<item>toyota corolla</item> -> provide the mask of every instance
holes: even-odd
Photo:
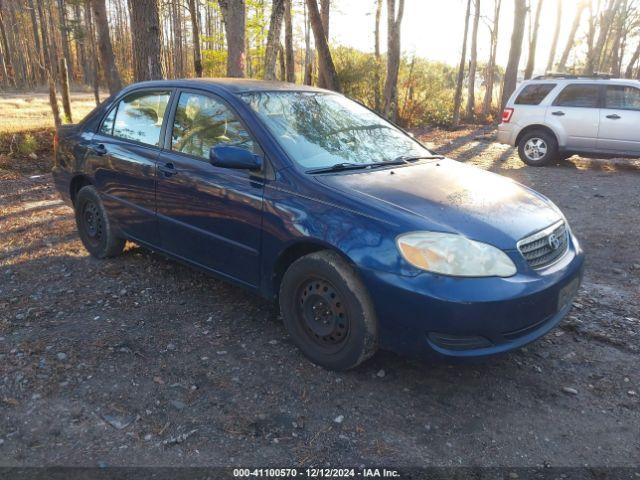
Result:
[[[107,100],[79,124],[60,127],[56,137],[54,179],[63,198],[74,208],[79,235],[89,254],[102,259],[119,255],[128,239],[278,302],[285,326],[294,342],[313,362],[336,371],[354,367],[382,348],[413,356],[478,357],[502,353],[534,341],[552,329],[568,311],[581,280],[584,255],[563,213],[546,197],[511,180],[435,154],[405,132],[359,104],[333,92],[284,83],[224,79],[144,82],[132,85]]]

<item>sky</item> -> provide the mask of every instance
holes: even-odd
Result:
[[[401,48],[404,53],[454,65],[459,64],[464,28],[464,17],[466,6],[466,0],[406,0],[402,26]],[[335,43],[354,47],[364,51],[373,51],[375,14],[375,0],[333,0],[330,27],[330,40]],[[556,23],[558,2],[562,2],[562,25],[557,51],[558,58],[565,45],[577,7],[578,0],[544,0],[541,16],[536,59],[536,73],[544,73]],[[508,59],[513,20],[514,0],[502,0],[497,57],[498,64],[505,66]],[[493,16],[494,0],[481,0],[481,17],[479,26],[478,53],[479,61],[486,61],[489,54],[490,37],[489,28]],[[383,17],[381,23],[381,49],[386,50],[386,1],[383,5]],[[527,33],[525,33],[521,69],[527,61]],[[586,22],[587,14],[586,10],[583,14],[583,26]]]

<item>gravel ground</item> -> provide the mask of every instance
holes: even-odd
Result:
[[[338,374],[319,369],[303,358],[289,341],[273,304],[131,244],[122,257],[107,261],[91,260],[78,240],[71,210],[59,201],[48,173],[0,171],[0,465],[216,465],[291,466],[295,465],[498,466],[640,466],[640,210],[640,165],[639,161],[571,159],[559,166],[539,169],[524,166],[510,148],[492,143],[488,129],[468,129],[455,132],[425,131],[421,137],[451,157],[509,176],[546,194],[562,208],[588,254],[584,285],[568,318],[546,338],[515,353],[473,365],[426,364],[382,352],[356,370]]]

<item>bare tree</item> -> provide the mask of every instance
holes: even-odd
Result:
[[[480,15],[480,0],[474,0],[475,6],[471,45],[469,69],[468,90],[467,98],[466,117],[472,121],[475,113],[475,81],[477,66],[477,50],[478,30]]]
[[[267,40],[267,44],[265,52],[265,79],[270,80],[276,80],[276,64],[278,49],[280,45],[280,37],[285,5],[284,4],[284,0],[273,0]]]
[[[219,5],[224,19],[224,24],[226,36],[228,54],[227,59],[227,75],[230,77],[245,77],[245,54],[246,44],[245,35],[246,9],[245,0],[218,0]]]
[[[63,107],[65,115],[65,119],[67,123],[73,123],[72,117],[70,97],[69,82],[69,74],[67,66],[66,58],[62,57],[60,60],[60,80],[61,92]]]
[[[192,25],[192,30],[194,50],[194,69],[196,77],[202,77],[203,73],[200,39],[200,29],[198,11],[196,3],[196,0],[189,0],[188,4]]]
[[[285,4],[284,20],[285,30],[285,46],[284,44],[285,56],[286,81],[293,83],[295,82],[295,63],[293,47],[293,34],[291,4],[292,0],[284,0]]]
[[[159,16],[157,0],[128,0],[132,34],[133,56],[133,72],[135,81],[162,79],[161,46]]]
[[[504,106],[515,89],[517,84],[518,72],[522,49],[522,44],[524,35],[525,19],[527,14],[527,10],[525,0],[514,0],[515,4],[514,21],[511,39],[511,43],[508,61],[504,76],[501,108],[504,108]]]
[[[540,17],[544,1],[545,0],[538,0],[538,4],[533,24],[530,23],[530,33],[528,59],[524,74],[524,79],[530,79],[533,73],[535,66],[535,61],[537,46],[537,41],[540,21]]]
[[[98,48],[100,55],[101,63],[110,94],[114,94],[122,89],[122,82],[116,66],[113,50],[109,34],[109,28],[108,24],[105,4],[105,0],[91,0],[93,9],[93,17],[95,22],[98,38]]]
[[[93,18],[91,6],[91,0],[85,0],[85,7],[84,5],[88,34],[90,40],[88,44],[91,51],[90,55],[93,59],[91,67],[92,77],[92,82],[95,102],[97,107],[100,103],[99,87],[100,81],[100,73],[97,51],[95,44],[95,31],[93,23]]]
[[[2,48],[4,56],[5,62],[5,70],[7,70],[7,77],[9,78],[9,82],[15,86],[15,70],[13,58],[11,50],[9,46],[5,23],[3,10],[4,6],[2,0],[0,0],[0,38],[2,42]]]
[[[493,98],[493,90],[495,77],[498,34],[499,30],[499,22],[501,6],[501,0],[494,0],[494,12],[492,24],[490,32],[491,36],[490,53],[486,71],[486,85],[482,111],[483,116],[486,117],[489,115]]]
[[[398,0],[398,7],[396,10],[396,0],[387,0],[387,73],[385,82],[384,95],[385,105],[384,109],[385,115],[393,121],[397,121],[398,109],[398,97],[397,86],[400,63],[400,40],[401,26],[404,10],[404,0]]]
[[[340,84],[330,51],[316,0],[306,0],[311,27],[312,28],[318,56],[319,69],[326,82],[326,88],[336,91],[340,91]]]
[[[557,4],[556,19],[556,23],[552,43],[549,53],[547,64],[545,69],[545,73],[552,71],[555,59],[560,30],[562,23],[562,0],[556,0]]]
[[[599,31],[595,45],[593,47],[588,54],[587,62],[584,71],[584,73],[588,75],[593,73],[600,65],[605,44],[611,28],[615,14],[619,7],[621,0],[609,0],[605,11],[602,13],[599,24]]]
[[[452,124],[456,127],[459,123],[460,117],[460,110],[462,98],[462,93],[466,60],[466,55],[468,31],[471,7],[471,0],[467,0],[467,4],[465,16],[463,43],[460,62],[457,75],[455,95],[454,96],[454,100]]]
[[[70,72],[71,77],[73,77],[73,65],[70,48],[69,41],[69,30],[67,24],[66,13],[65,0],[57,0],[58,10],[59,30],[61,39],[63,54],[66,60],[67,64],[68,72]]]
[[[636,48],[627,66],[625,73],[625,78],[632,78],[634,69],[637,62],[640,57],[640,39]]]
[[[330,12],[331,0],[320,0],[320,15],[325,36],[327,40],[327,44],[329,41]],[[318,86],[322,88],[329,88],[326,80],[324,77],[322,69],[320,69],[318,77]]]
[[[375,24],[374,33],[374,48],[375,64],[376,62],[374,73],[374,107],[376,111],[380,111],[381,107],[381,94],[380,90],[381,74],[381,70],[382,66],[381,62],[380,41],[380,25],[383,0],[376,0]]]
[[[567,41],[564,49],[559,61],[558,62],[557,67],[559,71],[565,70],[569,55],[574,46],[576,34],[580,25],[581,20],[583,13],[587,6],[587,1],[583,0],[578,5]]]

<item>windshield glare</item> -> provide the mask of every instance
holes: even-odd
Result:
[[[292,160],[306,169],[327,168],[341,163],[366,164],[383,162],[403,157],[431,156],[431,153],[414,140],[380,117],[362,106],[340,95],[320,92],[254,92],[241,95],[242,99],[258,114]]]

